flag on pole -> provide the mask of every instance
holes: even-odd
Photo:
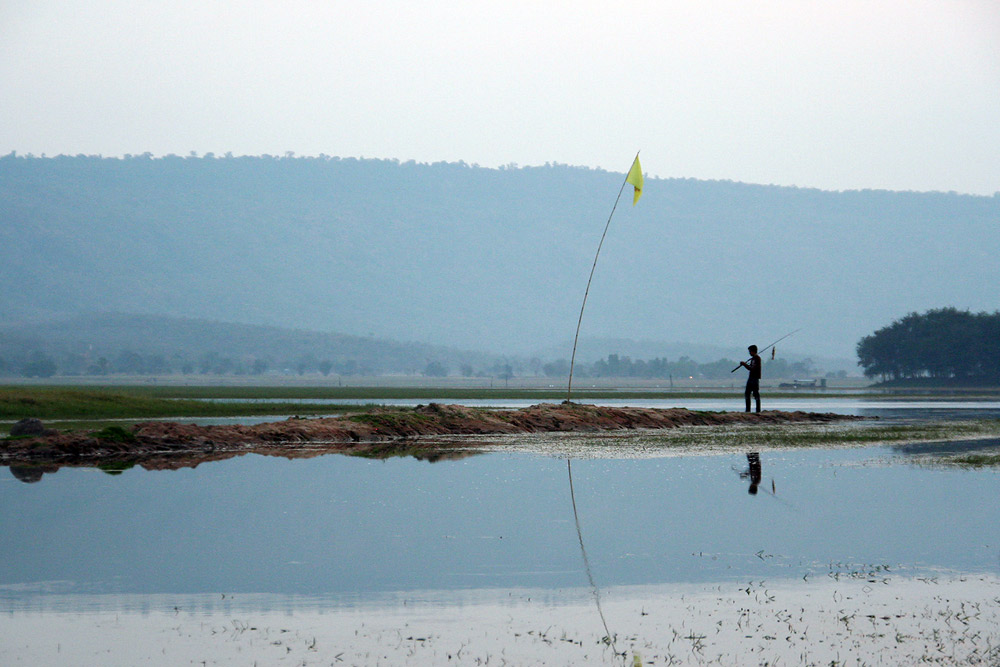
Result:
[[[633,185],[634,189],[633,205],[636,204],[641,196],[644,182],[642,171],[638,155],[637,155],[630,169],[626,179],[626,183]]]

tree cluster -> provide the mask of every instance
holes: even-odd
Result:
[[[857,355],[866,376],[886,380],[912,379],[926,377],[938,379],[958,379],[977,382],[1000,382],[1000,312],[988,313],[973,313],[950,307],[930,310],[922,314],[911,313],[864,338],[857,344]]]

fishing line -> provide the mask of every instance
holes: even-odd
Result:
[[[760,355],[761,354],[774,347],[777,343],[794,334],[802,330],[803,329],[799,328],[783,336],[767,346],[758,351]],[[731,373],[739,370],[740,366],[738,366],[732,370]],[[752,359],[751,357],[747,361],[748,364]]]

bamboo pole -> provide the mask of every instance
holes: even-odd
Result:
[[[597,249],[586,287],[575,333],[570,365],[568,383],[566,403],[571,402],[572,381],[575,362],[575,357],[582,320],[583,315],[589,291],[596,267],[596,264],[613,216],[619,202],[621,195],[628,180],[628,171],[626,175],[618,194],[608,219]],[[638,151],[635,160],[639,156]]]

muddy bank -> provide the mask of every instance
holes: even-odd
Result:
[[[685,426],[739,424],[775,424],[848,420],[857,418],[838,414],[769,411],[756,415],[739,412],[700,412],[679,408],[664,409],[595,406],[584,404],[541,404],[517,410],[483,409],[433,403],[411,409],[387,408],[333,418],[291,418],[278,422],[250,425],[223,425],[209,426],[157,421],[137,424],[129,428],[112,427],[96,432],[79,431],[59,432],[48,430],[38,435],[0,440],[0,464],[95,463],[111,461],[144,461],[156,468],[155,458],[165,467],[175,467],[181,457],[195,456],[200,461],[219,459],[249,452],[305,457],[334,452],[367,455],[418,454],[425,449],[428,456],[441,446],[432,442],[434,437],[554,432],[596,432],[635,429],[664,429]]]

